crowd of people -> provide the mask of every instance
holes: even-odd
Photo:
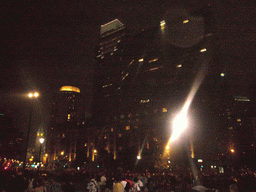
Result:
[[[74,172],[68,171],[64,171],[58,174],[49,172],[43,172],[39,174],[37,171],[27,171],[23,174],[20,170],[10,170],[1,172],[0,177],[0,192],[139,192],[165,192],[189,191],[212,191],[211,187],[207,186],[203,186],[203,179],[194,181],[191,175],[182,173],[174,175],[173,173],[137,173],[125,172],[127,173],[119,172],[94,172],[78,171]],[[251,192],[256,191],[256,176],[254,172],[245,173],[241,178],[231,177],[223,183],[226,185],[225,191],[233,191],[231,192],[246,191]],[[211,179],[212,182],[215,179]],[[220,183],[216,184],[220,186]],[[215,187],[216,183],[214,183]]]

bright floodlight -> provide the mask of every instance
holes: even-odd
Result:
[[[35,92],[34,95],[34,97],[38,97],[39,95],[39,93]]]
[[[42,145],[44,141],[44,138],[40,138],[39,141]]]
[[[142,158],[141,157],[139,154],[137,157],[138,160]]]
[[[170,142],[172,142],[179,138],[179,137],[183,131],[187,128],[188,122],[187,117],[187,113],[183,111],[181,113],[177,115],[173,122],[173,131],[171,137]]]
[[[29,93],[28,96],[30,98],[35,97],[35,98],[39,97],[39,93],[37,92],[33,92],[35,93]]]

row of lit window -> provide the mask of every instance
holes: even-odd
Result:
[[[122,41],[120,39],[122,36],[120,36],[122,35],[118,36],[110,40],[103,42],[100,43],[100,45],[108,44],[108,43],[116,40],[119,39],[118,41],[118,42]]]
[[[167,108],[163,108],[160,110],[164,113],[168,112]],[[120,115],[120,119],[124,119],[125,117],[125,115],[121,114],[123,115]],[[127,115],[128,118],[131,118],[133,115],[131,113]],[[141,100],[144,102],[150,102],[147,100]],[[136,116],[140,116],[137,112]],[[153,111],[156,113],[157,111],[158,110]],[[144,114],[147,114],[147,112],[144,112]],[[114,119],[117,119],[117,117],[114,117]]]

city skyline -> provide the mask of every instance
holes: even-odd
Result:
[[[205,12],[205,18],[209,17],[209,24],[210,29],[214,25],[212,33],[205,33],[205,35],[216,37],[216,45],[213,49],[218,53],[218,57],[214,58],[216,62],[220,64],[219,68],[219,75],[224,74],[226,81],[223,87],[239,96],[248,96],[255,97],[255,61],[253,50],[253,46],[252,26],[247,23],[250,20],[245,12],[250,11],[251,15],[253,10],[250,6],[242,3],[230,6],[230,4],[220,1],[214,4],[210,1],[195,5],[191,3],[187,10],[183,12],[183,8],[164,8],[164,5],[168,5],[167,1],[157,1],[159,8],[149,9],[153,2],[139,4],[127,2],[110,3],[106,8],[105,3],[100,1],[93,1],[87,4],[80,1],[73,4],[66,1],[61,4],[55,2],[51,4],[42,6],[42,8],[37,7],[38,24],[36,20],[31,21],[29,29],[22,29],[22,34],[16,28],[14,36],[10,36],[9,40],[13,40],[17,49],[10,48],[9,57],[14,57],[5,59],[5,66],[1,72],[3,79],[1,86],[2,95],[1,96],[3,108],[13,115],[16,125],[23,131],[27,129],[28,114],[28,106],[30,102],[26,97],[18,94],[24,94],[30,91],[31,89],[40,91],[41,97],[37,100],[35,105],[36,109],[33,115],[34,127],[42,126],[47,126],[47,119],[49,122],[50,106],[44,101],[49,101],[52,93],[57,91],[63,86],[74,86],[79,88],[88,101],[85,107],[87,111],[91,112],[92,94],[94,90],[92,80],[94,69],[95,46],[98,44],[100,36],[100,26],[115,19],[119,19],[129,30],[135,34],[142,32],[154,26],[158,26],[163,19],[167,17],[170,23],[187,16],[197,23],[196,27],[188,24],[190,30],[178,29],[182,31],[175,31],[177,36],[172,36],[168,37],[168,44],[178,47],[187,46],[191,41],[191,35],[196,42],[196,38],[201,38],[195,32],[201,21],[197,16],[207,7],[212,8],[215,15],[209,15]],[[187,37],[184,42],[180,42],[178,37],[181,33]],[[5,35],[12,30],[7,21]],[[222,14],[230,15],[227,19],[222,21],[220,18],[226,18]],[[234,17],[239,10],[240,17]],[[12,5],[12,11],[15,12],[15,5]],[[23,22],[23,28],[29,23]],[[17,19],[15,24],[19,23],[19,19]],[[123,10],[128,4],[127,10]],[[34,5],[30,5],[31,10]],[[23,20],[30,16],[22,18]]]

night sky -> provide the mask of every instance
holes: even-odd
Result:
[[[0,109],[12,116],[18,127],[25,129],[28,120],[27,115],[27,110],[28,99],[23,96],[31,90],[37,90],[45,95],[40,101],[40,110],[36,111],[39,114],[38,119],[44,119],[50,111],[49,106],[45,105],[44,97],[47,98],[50,92],[58,90],[61,86],[68,85],[72,85],[80,88],[82,93],[88,102],[86,104],[86,108],[89,112],[92,98],[92,85],[94,48],[98,41],[100,26],[112,20],[117,18],[131,30],[136,31],[155,25],[163,18],[168,7],[182,3],[182,1],[159,0],[142,0],[138,1],[134,0],[76,0],[72,1],[66,0],[47,0],[43,1],[35,0],[29,0],[13,1],[12,0],[1,2],[0,20],[1,18],[1,71],[0,96],[1,98]],[[255,6],[253,1],[243,1],[243,3],[233,3],[230,1],[226,1],[220,7],[219,13],[224,14],[223,21],[215,20],[216,32],[224,34],[218,41],[218,51],[220,51],[220,59],[223,63],[225,72],[233,71],[241,76],[241,80],[242,84],[247,81],[250,87],[255,79],[255,17]],[[198,2],[190,0],[193,3]],[[213,2],[222,2],[219,0]],[[207,3],[211,1],[203,1]]]

